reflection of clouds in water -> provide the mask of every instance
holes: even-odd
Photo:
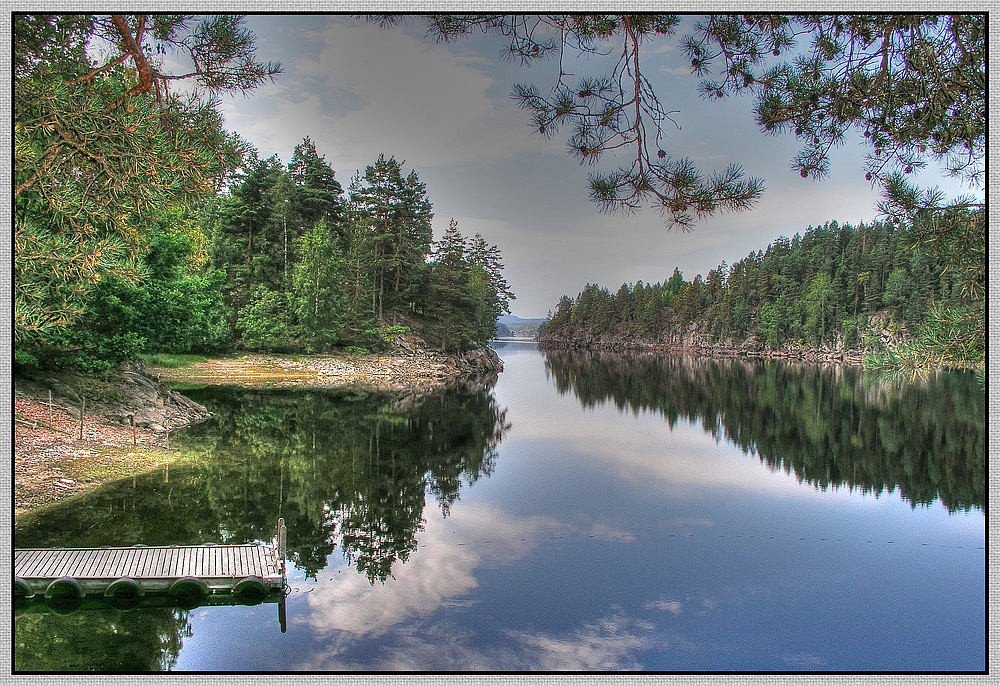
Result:
[[[446,621],[407,627],[393,634],[389,643],[380,649],[380,656],[359,665],[332,651],[306,668],[313,670],[338,671],[411,671],[415,672],[445,670],[482,671],[614,671],[641,670],[641,665],[635,658],[637,652],[670,647],[654,636],[655,627],[648,622],[628,618],[620,610],[611,615],[573,631],[559,634],[505,631],[510,642],[499,643],[492,641],[479,646],[472,645],[474,638]]]
[[[727,440],[720,440],[705,432],[700,425],[680,421],[672,428],[662,416],[652,413],[629,416],[610,406],[599,406],[581,414],[578,406],[567,400],[571,395],[557,397],[559,404],[545,409],[546,416],[559,418],[542,423],[513,413],[510,419],[518,429],[518,438],[544,442],[556,440],[565,448],[567,459],[579,460],[583,456],[596,465],[603,465],[620,478],[643,483],[660,483],[689,491],[691,487],[725,488],[738,492],[760,492],[801,497],[816,497],[812,489],[803,489],[792,475],[762,468],[758,460],[748,459],[744,451]],[[625,428],[632,422],[631,430]]]
[[[626,543],[636,541],[636,535],[621,529],[617,529],[606,524],[601,523],[597,523],[590,529],[589,536],[599,540]]]
[[[675,615],[681,614],[682,610],[682,604],[678,601],[658,600],[660,601],[646,602],[643,607],[646,609],[653,609],[672,613]]]
[[[635,653],[660,647],[660,642],[649,634],[655,627],[647,622],[630,619],[619,613],[562,636],[544,634],[510,633],[527,652],[532,652],[533,668],[545,671],[580,671],[585,670],[608,671],[641,670],[641,665],[635,658]]]
[[[560,526],[554,519],[543,517],[518,518],[490,506],[475,505],[454,508],[449,518],[431,515],[420,538],[420,547],[405,564],[397,563],[393,569],[393,578],[384,584],[370,585],[365,577],[352,571],[339,574],[331,569],[319,574],[315,583],[303,582],[293,586],[293,591],[307,593],[308,614],[297,621],[308,623],[313,631],[321,635],[343,630],[359,636],[380,636],[408,618],[430,615],[438,608],[453,601],[477,586],[474,570],[485,561],[506,562],[521,558],[533,547],[542,533]]]
[[[295,668],[312,671],[426,671],[449,670],[480,671],[625,671],[641,669],[640,654],[656,650],[662,656],[699,653],[705,648],[678,631],[674,617],[703,615],[716,609],[716,602],[706,599],[679,599],[666,594],[641,604],[642,610],[655,612],[638,618],[613,605],[608,615],[573,629],[541,632],[493,627],[471,628],[452,620],[448,614],[435,614],[438,609],[468,606],[475,602],[469,595],[478,585],[475,570],[481,566],[518,560],[559,529],[560,534],[590,535],[599,540],[629,542],[636,536],[603,523],[567,526],[549,517],[517,517],[492,506],[476,503],[455,507],[447,519],[432,513],[419,537],[420,545],[405,564],[397,564],[387,583],[372,585],[352,568],[330,566],[311,581],[292,582],[293,590],[305,595],[306,610],[290,621],[307,624],[324,647]],[[813,656],[784,656],[790,665],[808,668],[820,665]]]

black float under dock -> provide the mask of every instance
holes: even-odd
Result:
[[[122,610],[164,604],[191,608],[203,605],[252,604],[285,597],[285,525],[280,519],[274,544],[263,544],[176,546],[148,546],[14,549],[14,597],[21,607],[41,601],[52,608],[73,611],[95,603],[105,603]]]

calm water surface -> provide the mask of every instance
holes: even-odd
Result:
[[[171,437],[187,457],[170,468],[116,483],[17,523],[17,547],[268,541],[278,515],[287,520],[290,561],[285,633],[281,633],[276,605],[47,614],[27,611],[14,621],[15,670],[331,670],[982,671],[986,669],[986,424],[984,391],[971,376],[947,373],[923,384],[875,385],[850,368],[539,352],[529,344],[498,347],[507,367],[494,388],[458,388],[421,398],[372,394],[211,388],[188,393],[217,413],[214,420]]]

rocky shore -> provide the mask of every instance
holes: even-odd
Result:
[[[544,350],[577,349],[614,352],[639,352],[659,354],[678,354],[719,358],[750,358],[858,365],[863,364],[863,351],[851,349],[839,344],[828,347],[811,347],[799,342],[786,342],[779,348],[770,348],[757,336],[740,339],[715,340],[705,329],[704,325],[692,324],[685,330],[672,332],[654,340],[637,331],[623,330],[612,335],[598,334],[586,329],[577,329],[564,334],[545,334],[539,341],[539,348]],[[880,336],[884,346],[894,342],[890,333],[874,326],[868,336]]]
[[[391,391],[428,389],[446,385],[464,377],[486,382],[495,380],[504,367],[495,352],[488,348],[469,351],[459,355],[448,355],[427,351],[402,348],[393,353],[379,354],[294,355],[248,354],[215,359],[180,368],[149,368],[145,371],[158,380],[206,385],[236,385],[255,388],[305,386],[351,390]]]
[[[16,515],[70,496],[107,481],[129,476],[168,464],[178,456],[169,447],[170,432],[208,419],[212,413],[167,385],[179,383],[197,385],[235,385],[256,388],[302,386],[351,390],[406,391],[417,393],[464,380],[489,384],[502,370],[502,362],[493,350],[483,349],[452,356],[419,349],[405,341],[390,354],[342,354],[314,356],[239,355],[216,359],[180,368],[144,368],[139,363],[130,363],[95,377],[65,372],[43,372],[28,378],[14,377],[14,456],[13,489]]]
[[[738,346],[726,343],[692,344],[683,345],[626,339],[604,338],[588,341],[573,339],[545,338],[538,342],[541,350],[562,350],[581,349],[612,352],[636,352],[660,354],[679,354],[727,359],[740,358],[749,358],[783,360],[807,362],[851,364],[859,366],[863,364],[863,353],[859,351],[810,348],[805,346],[789,345],[779,349],[771,349],[756,345],[751,341],[748,345]]]
[[[98,377],[69,373],[43,373],[31,378],[14,377],[13,492],[16,516],[23,512],[75,494],[105,481],[142,472],[167,463],[177,456],[169,450],[169,432],[208,419],[211,415],[207,409],[151,378],[137,365],[127,365]]]

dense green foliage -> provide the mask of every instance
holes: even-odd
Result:
[[[966,347],[944,354],[937,363],[982,365],[985,360],[985,328],[975,324],[985,319],[984,302],[968,289],[968,269],[977,270],[977,263],[959,265],[921,241],[921,231],[883,223],[853,227],[832,222],[791,238],[782,237],[731,266],[724,264],[688,282],[675,267],[672,277],[658,284],[625,284],[615,293],[591,283],[574,299],[564,295],[542,332],[550,340],[566,339],[593,342],[608,338],[681,345],[690,333],[706,334],[709,342],[722,342],[737,346],[777,349],[788,345],[872,352],[884,351],[884,340],[874,333],[885,331],[891,338],[918,342],[941,326],[942,317],[966,312],[969,319],[963,338]],[[966,221],[972,223],[976,218],[966,210]],[[983,274],[978,275],[975,282],[982,284]],[[985,241],[984,232],[976,240]]]
[[[168,671],[174,667],[184,639],[192,635],[186,611],[169,608],[158,608],[139,612],[122,612],[111,609],[75,613],[68,616],[53,613],[28,613],[16,619],[16,636],[12,646],[18,672],[64,672],[130,673]]]
[[[347,198],[333,171],[308,137],[294,151],[287,169],[276,156],[262,161],[253,154],[226,193],[210,197],[195,210],[174,206],[150,218],[137,264],[141,279],[108,273],[92,286],[72,322],[20,340],[15,362],[24,366],[73,366],[95,372],[144,353],[209,352],[236,348],[267,351],[328,351],[337,346],[372,349],[412,331],[423,336],[429,345],[448,350],[463,350],[483,345],[494,335],[497,316],[508,311],[512,296],[503,277],[500,250],[477,235],[470,239],[461,235],[454,220],[441,241],[432,241],[432,208],[415,170],[404,175],[400,163],[383,155],[352,183]]]
[[[461,349],[481,345],[493,335],[495,322],[512,297],[500,275],[499,249],[476,237],[458,259],[437,260],[431,229],[432,208],[415,170],[404,175],[400,163],[383,155],[351,184],[347,197],[333,170],[308,136],[295,148],[287,167],[275,156],[262,161],[248,144],[223,129],[215,94],[250,91],[280,71],[280,65],[257,62],[253,35],[233,16],[127,15],[19,15],[14,16],[15,89],[14,98],[14,329],[17,367],[74,366],[95,372],[140,354],[204,352],[232,349],[323,351],[341,344],[372,347],[408,329],[426,330],[442,348]],[[171,84],[190,79],[197,87],[186,95],[172,93]],[[164,64],[187,65],[170,74]]]
[[[920,384],[888,382],[852,366],[793,365],[767,361],[736,361],[674,356],[627,355],[554,350],[546,355],[546,368],[560,392],[572,392],[586,408],[610,402],[622,411],[659,413],[672,427],[679,422],[694,422],[720,440],[729,440],[773,469],[793,474],[797,479],[824,490],[844,487],[878,495],[898,489],[901,496],[914,505],[928,505],[939,499],[951,511],[986,508],[986,400],[969,372],[943,372]]]
[[[507,310],[512,295],[503,280],[499,249],[477,235],[470,240],[460,234],[454,221],[439,242],[432,239],[432,206],[415,170],[405,174],[397,159],[383,155],[352,180],[346,195],[334,173],[308,137],[295,150],[287,170],[277,158],[253,159],[228,194],[215,199],[204,214],[212,265],[224,273],[224,310],[234,334],[230,344],[254,349],[323,351],[337,344],[368,348],[380,345],[386,337],[412,330],[440,349],[460,350],[482,345],[494,335],[496,318]]]
[[[51,331],[21,345],[21,357],[28,355],[54,366],[72,366],[91,371],[100,371],[114,364],[137,356],[152,345],[154,352],[184,353],[212,349],[226,340],[228,328],[220,315],[222,308],[221,288],[223,273],[208,266],[203,236],[195,222],[178,216],[168,216],[150,227],[148,250],[140,260],[145,276],[140,282],[133,282],[107,275],[92,289],[81,312],[71,326]]]
[[[81,315],[91,290],[106,277],[134,286],[142,275],[142,256],[149,248],[150,227],[180,207],[214,192],[227,171],[239,165],[246,144],[224,130],[213,100],[214,93],[250,90],[280,71],[279,65],[255,61],[253,37],[234,16],[206,18],[193,26],[193,18],[179,15],[13,15],[14,71],[14,337],[18,340],[65,328]],[[170,74],[162,70],[166,55],[191,63],[188,73]],[[197,88],[187,96],[170,92],[170,83],[191,79]]]

